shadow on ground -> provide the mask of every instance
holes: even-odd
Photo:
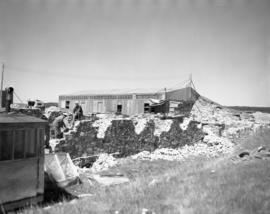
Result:
[[[78,197],[70,193],[66,190],[65,189],[58,186],[56,182],[51,177],[50,179],[47,173],[45,173],[45,178],[44,199],[42,203],[40,204],[43,206],[49,204],[55,203],[63,201],[70,201],[74,199],[78,198]],[[78,182],[77,180],[76,182]]]

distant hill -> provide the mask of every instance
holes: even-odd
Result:
[[[255,112],[257,111],[266,113],[270,113],[270,107],[257,107],[241,106],[226,106],[229,108],[242,111],[248,111]]]

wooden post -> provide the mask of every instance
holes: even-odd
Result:
[[[165,119],[166,117],[166,111],[168,106],[167,101],[167,91],[165,86],[164,91],[165,101],[164,114]]]
[[[4,63],[2,63],[2,71],[1,82],[1,86],[0,101],[0,108],[2,108],[2,104],[3,102],[2,100],[3,96],[2,98],[3,89],[3,85],[4,71],[4,66],[5,68]]]

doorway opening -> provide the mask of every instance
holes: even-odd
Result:
[[[150,113],[150,104],[148,103],[144,103],[144,113]]]
[[[123,105],[119,104],[117,106],[117,114],[121,114],[122,112],[122,106]]]

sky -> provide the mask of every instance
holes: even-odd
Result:
[[[5,64],[4,75],[4,87],[13,86],[18,97],[24,101],[28,99],[40,99],[44,101],[57,101],[59,95],[85,90],[136,89],[158,89],[169,88],[186,80],[191,73],[197,92],[223,105],[270,106],[270,0],[264,0],[88,0],[0,0],[0,62]],[[15,96],[15,102],[19,101]]]

